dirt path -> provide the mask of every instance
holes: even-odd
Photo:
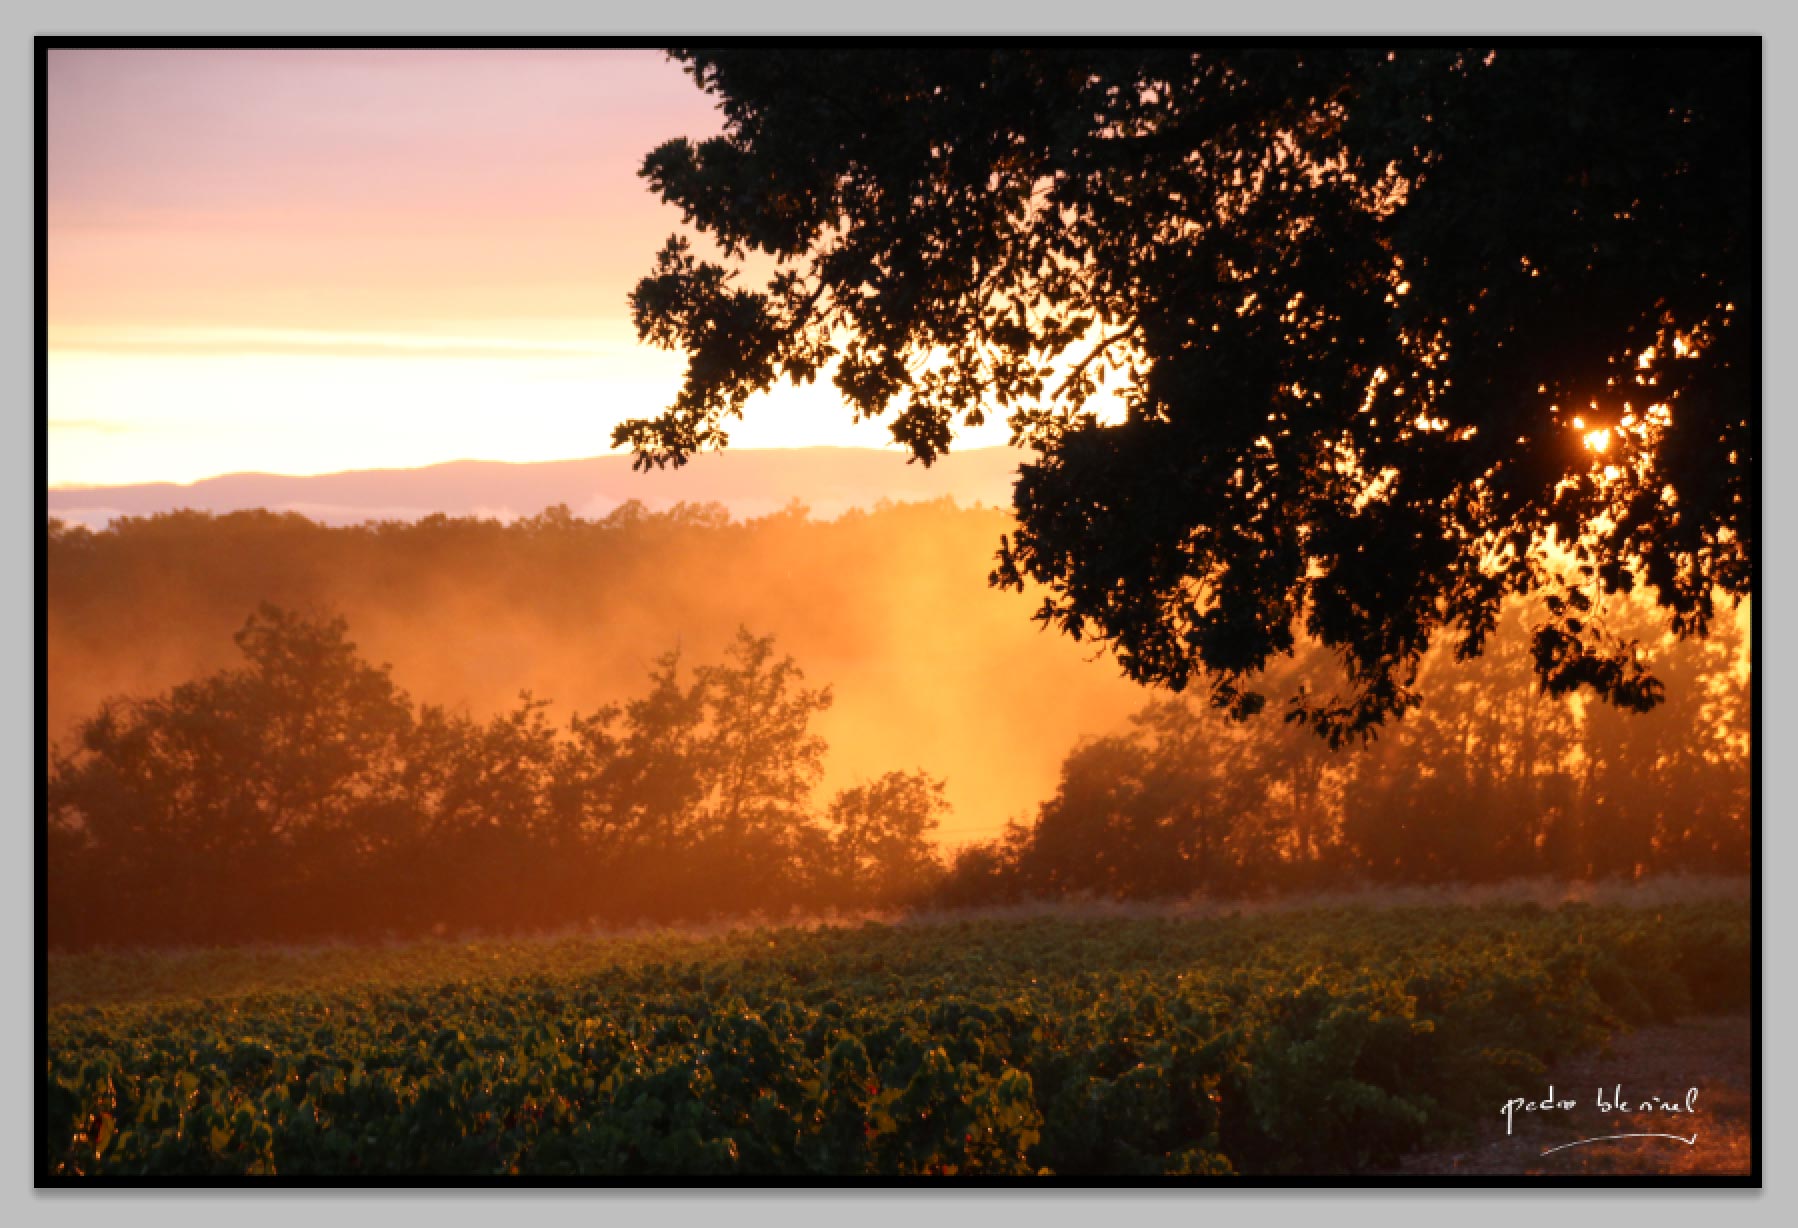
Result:
[[[1646,1027],[1615,1037],[1610,1051],[1568,1061],[1550,1070],[1535,1088],[1518,1088],[1514,1094],[1539,1102],[1553,1085],[1555,1101],[1573,1101],[1573,1107],[1513,1112],[1514,1131],[1507,1135],[1500,1104],[1475,1140],[1412,1155],[1395,1171],[1407,1174],[1455,1175],[1748,1174],[1751,1168],[1751,1031],[1746,1015],[1694,1018],[1675,1025]],[[1682,1105],[1695,1087],[1694,1111],[1675,1113],[1639,1105],[1656,1097]],[[1666,1137],[1640,1137],[1581,1143],[1601,1136],[1639,1133],[1664,1134],[1696,1139],[1692,1144]],[[1606,1111],[1597,1103],[1600,1088],[1608,1099],[1629,1101],[1630,1112]]]

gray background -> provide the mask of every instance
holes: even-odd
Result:
[[[1795,906],[1779,889],[1795,793],[1792,643],[1763,632],[1763,783],[1765,1147],[1766,1192],[1496,1191],[890,1192],[522,1193],[187,1193],[37,1194],[31,1190],[35,1013],[33,967],[33,563],[42,530],[35,517],[33,457],[33,34],[377,34],[1136,33],[1752,33],[1766,36],[1766,513],[1770,526],[1762,592],[1763,628],[1776,628],[1792,605],[1794,497],[1798,461],[1787,407],[1794,382],[1782,358],[1792,326],[1793,233],[1779,224],[1793,215],[1794,14],[1798,6],[1716,0],[1611,4],[1558,0],[1479,7],[1383,0],[1219,5],[1122,0],[999,4],[964,0],[917,0],[868,6],[786,0],[611,4],[515,0],[497,5],[441,0],[426,4],[333,0],[253,5],[216,0],[13,2],[0,15],[3,93],[0,279],[7,396],[0,404],[0,551],[0,640],[0,757],[7,800],[0,846],[0,910],[8,1006],[0,1015],[0,1204],[7,1222],[168,1224],[307,1225],[322,1216],[362,1221],[428,1217],[430,1225],[483,1225],[526,1214],[536,1221],[728,1225],[910,1225],[917,1221],[992,1225],[1199,1224],[1211,1219],[1486,1225],[1535,1221],[1664,1224],[1790,1218],[1798,1209],[1798,1177],[1789,1170],[1793,1065],[1781,1036],[1794,1000],[1785,943]]]

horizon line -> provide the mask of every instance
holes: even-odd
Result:
[[[632,452],[617,451],[586,456],[517,461],[471,457],[461,457],[414,466],[382,466],[303,473],[282,473],[260,470],[233,470],[184,481],[163,479],[109,484],[48,483],[44,488],[50,494],[124,490],[148,487],[192,488],[206,483],[237,478],[306,480],[353,475],[413,473],[464,465],[489,465],[515,468],[633,458]],[[904,456],[908,465],[919,463],[899,445],[884,446],[831,444],[775,446],[735,445],[694,453],[687,464],[708,456],[722,456],[730,453],[803,452],[832,451]],[[940,461],[955,455],[1013,449],[1011,444],[992,444],[953,448],[936,459]]]

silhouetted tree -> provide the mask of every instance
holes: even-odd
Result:
[[[675,622],[710,642],[730,635],[724,612],[748,605],[835,668],[868,669],[869,646],[843,614],[850,600],[889,601],[880,570],[905,559],[906,633],[875,662],[880,680],[915,671],[944,714],[979,687],[1021,672],[992,634],[932,640],[956,589],[913,591],[997,529],[1000,516],[936,506],[904,506],[824,524],[782,516],[741,525],[704,510],[498,523],[450,520],[335,530],[271,514],[154,516],[95,533],[60,526],[49,537],[52,702],[86,716],[52,753],[48,799],[51,934],[54,942],[203,942],[416,932],[438,926],[500,929],[906,904],[929,867],[935,784],[919,773],[884,775],[829,799],[815,796],[821,747],[812,727],[825,699],[771,643],[740,634],[725,659],[692,667],[673,654],[626,674],[591,667],[608,653],[630,657],[643,627]],[[1436,701],[1388,727],[1364,755],[1338,756],[1293,723],[1238,723],[1187,696],[1148,705],[1131,724],[1070,754],[1047,804],[989,844],[961,850],[935,898],[967,905],[1078,891],[1131,897],[1325,884],[1488,880],[1516,874],[1627,877],[1675,869],[1741,873],[1751,853],[1749,620],[1721,618],[1703,641],[1671,642],[1646,596],[1608,598],[1603,615],[1621,634],[1655,642],[1669,700],[1645,716],[1540,693],[1526,605],[1507,604],[1481,657],[1458,663],[1451,643],[1432,647],[1419,676]],[[523,666],[502,650],[576,639],[596,653],[529,677],[612,703],[560,723],[532,696],[471,712],[413,703],[351,647],[342,621],[265,608],[242,621],[258,586],[308,603],[350,602],[359,628],[403,626],[406,675],[452,697],[480,680],[514,690]],[[1267,675],[1274,688],[1313,687],[1332,663],[1328,649],[1304,640]],[[741,580],[779,566],[801,595],[762,606]],[[144,698],[97,701],[100,685],[123,678]]]
[[[941,784],[919,773],[892,773],[842,793],[822,815],[813,806],[826,748],[810,721],[829,706],[829,690],[807,688],[796,662],[775,652],[773,640],[740,631],[724,660],[684,672],[676,652],[658,659],[644,695],[555,727],[532,695],[484,722],[431,705],[417,710],[387,673],[359,659],[341,618],[309,618],[264,603],[236,636],[244,662],[150,699],[113,700],[81,725],[74,749],[53,753],[48,795],[51,940],[58,944],[233,941],[420,931],[445,926],[495,929],[539,928],[586,920],[677,920],[831,907],[892,907],[928,893],[941,869],[928,842],[944,806]]]
[[[395,928],[413,928],[423,916],[478,927],[545,925],[580,915],[570,903],[595,890],[584,834],[568,822],[568,812],[550,803],[550,794],[563,757],[563,741],[546,716],[547,703],[524,694],[516,707],[483,723],[431,707],[421,712],[413,740],[405,747],[406,777],[419,830],[400,857],[365,867],[376,898],[405,883],[392,901],[416,915],[388,914]]]
[[[1047,894],[1087,892],[1123,898],[1151,898],[1207,890],[1236,891],[1264,886],[1283,855],[1313,861],[1319,825],[1311,814],[1294,815],[1290,799],[1316,792],[1314,760],[1321,749],[1293,729],[1248,729],[1180,700],[1153,702],[1132,719],[1130,732],[1083,743],[1067,756],[1057,792],[1045,804],[1018,865],[1023,884]],[[1281,848],[1292,833],[1303,831],[1309,842],[1303,852]]]
[[[828,370],[855,416],[892,415],[892,435],[926,463],[949,447],[952,427],[998,407],[1038,458],[1023,467],[995,581],[1049,585],[1039,618],[1111,645],[1131,677],[1180,689],[1197,675],[1238,715],[1261,707],[1255,675],[1306,632],[1335,652],[1347,674],[1346,694],[1293,696],[1296,715],[1336,743],[1417,704],[1416,669],[1438,631],[1477,656],[1507,594],[1542,594],[1533,665],[1555,693],[1585,688],[1624,708],[1650,708],[1662,693],[1632,644],[1609,631],[1591,599],[1646,585],[1677,635],[1705,632],[1718,594],[1748,594],[1758,549],[1759,44],[1744,39],[1387,50],[1371,47],[676,51],[725,113],[724,135],[656,148],[641,173],[724,253],[720,264],[672,238],[631,298],[640,336],[688,355],[687,380],[665,414],[617,429],[643,463],[676,463],[727,440],[725,425],[758,390]],[[1123,386],[1126,421],[1100,426],[1087,408],[1107,374]],[[738,276],[751,256],[776,264],[764,290]],[[1573,552],[1560,567],[1543,559],[1550,541]]]
[[[891,772],[875,780],[838,792],[825,817],[830,833],[831,896],[834,900],[880,907],[902,905],[917,901],[936,885],[944,870],[933,843],[933,835],[947,809],[942,783],[921,772]]]
[[[1575,708],[1530,686],[1529,638],[1520,609],[1510,608],[1481,659],[1455,664],[1439,650],[1425,667],[1437,697],[1346,768],[1343,785],[1343,834],[1349,857],[1374,879],[1405,882],[1490,881],[1549,870],[1571,877],[1588,876],[1570,857],[1556,862],[1554,846],[1568,843],[1570,811],[1579,786],[1571,770],[1579,756],[1580,726]]]
[[[938,893],[942,902],[960,904],[1079,894],[1142,898],[1374,883],[1483,883],[1524,876],[1633,879],[1659,871],[1742,874],[1749,868],[1751,845],[1745,621],[1724,621],[1706,641],[1666,655],[1675,698],[1647,715],[1626,714],[1604,704],[1567,702],[1534,685],[1523,607],[1506,608],[1487,652],[1472,662],[1456,661],[1447,645],[1434,648],[1421,666],[1436,700],[1390,728],[1361,755],[1338,757],[1290,726],[1244,725],[1183,698],[1150,702],[1121,733],[1084,742],[1066,756],[1057,791],[1041,805],[1035,824],[1012,824],[998,840],[960,850]],[[1611,612],[1619,625],[1638,634],[1656,617],[1640,597]],[[1305,677],[1323,664],[1318,646],[1300,645],[1286,682]]]
[[[641,723],[637,740],[658,767],[676,769],[662,784],[675,787],[686,808],[676,821],[676,830],[685,833],[685,850],[677,872],[695,894],[693,912],[726,914],[799,903],[823,853],[824,836],[810,812],[811,795],[822,775],[826,743],[809,729],[812,717],[830,707],[829,690],[804,688],[803,674],[792,658],[775,656],[772,639],[740,630],[724,663],[699,667],[684,691],[678,679],[678,657],[664,657],[647,707],[632,710],[632,720]],[[665,856],[667,845],[658,843],[650,857]],[[663,730],[679,730],[673,739]]]
[[[284,925],[331,916],[360,865],[381,855],[406,834],[408,802],[399,769],[413,726],[412,706],[387,673],[358,659],[342,619],[310,619],[264,603],[235,636],[246,665],[177,687],[159,698],[112,701],[82,726],[74,750],[53,755],[46,813],[63,853],[86,853],[80,862],[54,865],[52,876],[74,872],[79,889],[61,896],[67,925],[80,932],[85,910],[103,913],[116,928],[120,906],[130,910],[123,929],[186,935],[257,932],[271,916]]]

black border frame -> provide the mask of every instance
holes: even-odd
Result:
[[[48,183],[48,54],[58,49],[539,50],[661,49],[673,45],[735,46],[810,45],[924,48],[1032,45],[1163,45],[1172,41],[1218,47],[1261,47],[1374,44],[1388,48],[1460,46],[1472,41],[1498,48],[1617,42],[1690,43],[1694,36],[1342,35],[1016,36],[672,35],[668,37],[583,35],[38,35],[34,36],[34,456],[36,524],[33,529],[34,577],[34,1024],[33,1124],[40,1127],[47,1113],[48,1027],[47,787],[48,775],[48,577],[44,527],[48,522]],[[1045,1177],[864,1178],[819,1176],[799,1180],[750,1177],[668,1179],[656,1185],[599,1174],[590,1178],[472,1175],[445,1180],[406,1177],[232,1176],[141,1178],[112,1175],[61,1177],[50,1175],[37,1128],[32,1129],[34,1188],[55,1191],[230,1189],[288,1190],[453,1189],[795,1190],[831,1189],[953,1192],[982,1189],[1073,1189],[1226,1190],[1249,1188],[1348,1190],[1430,1188],[1463,1190],[1634,1189],[1764,1189],[1764,983],[1762,561],[1752,562],[1750,589],[1750,890],[1752,983],[1750,1005],[1750,1172],[1746,1175],[1366,1175],[1240,1176],[1228,1179],[1091,1177],[1068,1173]],[[1765,270],[1765,39],[1758,35],[1710,35],[1760,44],[1762,111],[1755,124],[1763,163],[1754,206],[1756,256]],[[1760,358],[1753,384],[1763,438],[1765,417],[1765,280],[1755,288],[1755,307],[1762,324]],[[1764,496],[1764,469],[1755,476]]]

